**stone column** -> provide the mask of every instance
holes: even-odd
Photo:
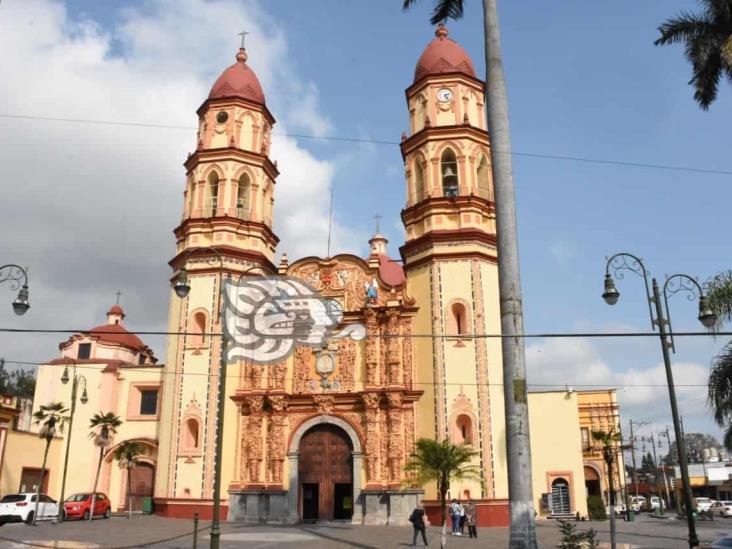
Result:
[[[288,479],[289,479],[287,495],[287,523],[294,524],[299,521],[298,510],[299,474],[298,468],[299,456],[299,452],[293,452],[287,454],[289,472]]]
[[[363,452],[352,452],[353,466],[353,509],[352,524],[363,524],[364,515],[363,508],[363,504],[361,498],[361,477],[363,457]]]

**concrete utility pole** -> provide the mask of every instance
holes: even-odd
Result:
[[[523,319],[518,247],[515,195],[512,167],[511,144],[506,82],[502,59],[497,11],[497,0],[483,0],[486,66],[487,71],[486,103],[488,114],[488,127],[491,139],[491,154],[496,214],[498,269],[502,339],[504,398],[506,430],[506,443],[510,508],[509,549],[536,549],[537,545],[532,487],[532,479],[525,355],[523,336]]]

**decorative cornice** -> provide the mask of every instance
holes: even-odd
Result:
[[[202,149],[195,150],[184,162],[188,175],[194,167],[203,161],[212,161],[221,160],[220,156],[224,155],[227,159],[236,159],[254,165],[261,167],[274,183],[276,183],[276,179],[279,174],[278,168],[274,164],[267,155],[244,150],[234,146],[225,147]]]
[[[484,145],[489,146],[490,140],[488,132],[478,127],[466,125],[446,125],[442,126],[427,126],[410,136],[399,144],[403,159],[415,149],[428,142],[456,138],[453,134],[457,132],[461,133],[460,138],[467,138],[477,143]]]
[[[270,125],[274,125],[276,121],[274,117],[264,103],[260,103],[240,97],[226,97],[220,98],[206,99],[197,110],[196,113],[199,117],[203,116],[205,111],[213,107],[223,107],[229,105],[237,105],[250,110],[261,112],[266,118]]]

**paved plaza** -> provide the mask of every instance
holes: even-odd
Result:
[[[77,549],[150,547],[154,549],[190,549],[193,545],[193,521],[180,519],[169,519],[153,516],[136,516],[131,519],[116,516],[109,520],[96,520],[92,523],[78,521],[61,524],[41,523],[34,528],[21,524],[9,524],[0,528],[0,547],[7,548],[45,547]],[[359,527],[346,524],[300,525],[294,527],[254,526],[225,523],[222,532],[222,548],[277,548],[297,545],[298,549],[355,548],[361,549],[406,547],[411,545],[411,527]],[[675,520],[659,520],[642,517],[634,523],[618,522],[618,540],[622,549],[687,549],[685,523]],[[448,536],[448,546],[463,549],[474,547],[499,549],[507,546],[508,531],[504,528],[479,529],[479,539]],[[698,531],[703,547],[715,539],[732,531],[732,520],[719,520],[698,523]],[[541,548],[556,547],[559,540],[557,523],[553,521],[541,521],[536,524]],[[608,522],[579,523],[579,529],[594,528],[599,531],[601,540],[608,541]],[[208,548],[208,522],[201,522],[198,543],[200,549]],[[439,528],[433,527],[428,530],[430,546],[439,547]]]

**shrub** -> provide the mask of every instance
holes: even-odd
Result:
[[[588,515],[590,520],[606,520],[607,516],[605,506],[603,501],[600,496],[589,496],[587,500]]]

